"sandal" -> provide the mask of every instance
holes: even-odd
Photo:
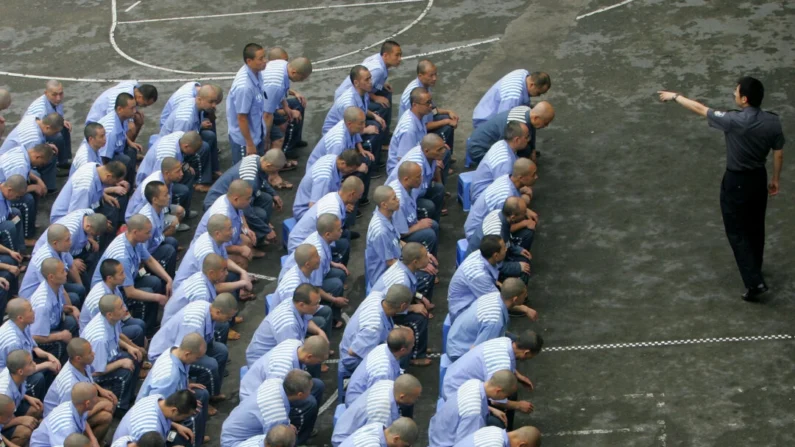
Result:
[[[325,364],[322,364],[321,367],[321,373],[325,373],[329,371],[329,366]]]
[[[443,216],[448,216],[448,209],[445,208],[441,210],[440,215]]]
[[[298,160],[287,160],[287,161],[283,168],[282,168],[278,171],[281,172],[289,171],[297,169],[298,164]]]
[[[152,363],[148,361],[144,361],[141,366],[141,369],[144,370],[148,370],[152,368]]]
[[[214,406],[210,405],[208,405],[208,416],[212,417],[213,416],[217,415],[218,411]],[[204,441],[207,442],[207,440]],[[206,436],[205,438],[207,438]]]
[[[241,334],[235,330],[231,329],[230,328],[228,335],[228,340],[240,340],[241,336]]]
[[[288,190],[293,188],[293,184],[287,181],[283,180],[281,182],[277,183],[272,183],[271,185],[274,189],[278,190],[282,190],[286,189]]]
[[[345,325],[344,321],[340,320],[334,324],[333,329],[342,329]]]
[[[236,316],[234,319],[234,324],[241,324],[244,320],[244,318],[240,316]]]

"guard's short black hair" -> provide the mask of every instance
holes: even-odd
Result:
[[[525,331],[527,332],[520,333],[518,337],[515,341],[516,346],[520,349],[524,350],[528,350],[534,355],[538,354],[542,350],[544,342],[542,336],[533,331]]]
[[[338,157],[340,159],[349,167],[356,167],[360,166],[362,162],[361,160],[361,156],[356,149],[347,149],[340,153]]]
[[[91,122],[85,126],[84,131],[84,136],[86,140],[93,138],[97,136],[97,131],[100,129],[104,129],[103,125],[97,122]]]
[[[157,89],[154,85],[148,84],[143,84],[138,87],[138,91],[142,94],[144,100],[148,102],[156,102],[158,98],[158,93]]]
[[[380,54],[383,55],[389,53],[391,53],[395,47],[400,47],[399,43],[393,40],[386,40],[382,45],[380,50]]]
[[[100,272],[102,281],[106,280],[109,276],[113,276],[116,274],[116,270],[119,265],[121,265],[120,261],[115,259],[109,258],[102,261],[100,268]]]
[[[499,253],[501,248],[500,243],[503,239],[499,236],[495,235],[487,235],[482,238],[479,248],[482,256],[487,259],[492,257],[494,254]]]
[[[189,415],[194,413],[198,406],[198,401],[194,394],[188,390],[180,390],[168,396],[165,400],[165,404],[170,407],[175,407],[180,415]]]
[[[158,181],[150,181],[146,186],[144,190],[144,196],[146,201],[151,205],[153,198],[157,195],[160,190],[160,188],[165,186],[165,183]]]
[[[120,107],[126,107],[129,103],[129,101],[133,100],[134,102],[134,97],[131,95],[127,93],[120,93],[116,98],[115,105],[114,103],[114,108],[116,109]]]
[[[244,48],[243,53],[244,63],[251,59],[254,59],[256,56],[256,52],[264,48],[260,45],[255,43],[248,43]]]
[[[755,78],[746,76],[737,80],[737,84],[739,88],[739,93],[741,97],[746,96],[749,105],[757,108],[761,106],[764,95],[764,88],[762,82]]]
[[[109,162],[104,165],[106,169],[110,172],[115,179],[123,179],[126,175],[126,166],[119,161],[115,160]]]

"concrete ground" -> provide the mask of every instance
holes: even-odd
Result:
[[[725,160],[722,136],[676,105],[657,103],[654,92],[661,88],[673,89],[720,109],[731,108],[735,78],[748,74],[762,79],[768,91],[763,107],[781,115],[786,135],[793,135],[795,7],[787,2],[765,1],[642,0],[604,11],[616,0],[464,1],[387,1],[380,5],[309,9],[341,3],[236,1],[233,5],[195,1],[74,1],[65,8],[62,2],[6,0],[1,7],[0,46],[4,52],[0,86],[12,89],[15,103],[4,115],[12,124],[39,93],[48,76],[84,79],[65,82],[67,116],[79,131],[92,99],[111,84],[89,81],[100,79],[151,79],[161,92],[160,102],[148,109],[143,141],[152,133],[163,104],[183,79],[214,78],[226,90],[240,63],[242,46],[249,41],[285,46],[292,56],[306,55],[318,62],[310,81],[295,86],[309,98],[303,158],[314,146],[333,91],[348,70],[343,68],[376,51],[378,46],[346,55],[396,33],[405,56],[455,48],[431,56],[441,72],[434,99],[439,105],[456,110],[463,117],[456,140],[457,168],[462,169],[464,142],[471,129],[471,111],[484,91],[507,71],[520,67],[550,72],[553,86],[546,98],[557,108],[557,120],[539,133],[540,167],[534,207],[542,217],[534,253],[530,302],[541,314],[537,323],[512,320],[511,330],[532,328],[545,336],[547,352],[519,367],[535,382],[536,391],[522,394],[537,406],[534,414],[517,416],[517,424],[535,424],[546,434],[546,446],[795,445],[795,355],[792,300],[795,239],[785,224],[795,218],[793,168],[785,164],[780,195],[769,202],[766,276],[772,291],[764,305],[750,305],[739,300],[742,285],[724,236],[718,205],[718,188]],[[439,349],[447,283],[453,274],[455,240],[463,236],[461,207],[449,201],[450,215],[442,220],[441,279],[434,302],[441,304],[431,325],[431,347]],[[231,397],[210,422],[211,447],[217,445],[223,418],[237,403],[238,371],[248,339],[265,314],[261,298],[245,307],[244,340],[230,343],[233,361],[224,389]],[[426,386],[414,416],[425,432],[437,395],[438,366],[411,370]],[[356,255],[351,263],[349,315],[363,298],[363,266]],[[252,263],[251,272],[277,277],[281,251],[273,247],[264,260]],[[399,93],[413,77],[416,59],[407,58],[389,77]],[[320,417],[315,445],[329,445],[333,404]],[[219,129],[224,167],[228,165],[224,112],[220,112]],[[136,23],[126,21],[239,13],[243,15]],[[334,364],[326,379],[328,396],[336,389]],[[256,291],[269,293],[276,284],[262,280]],[[354,254],[363,254],[364,241],[353,241]],[[273,219],[277,228],[290,213],[286,210]],[[297,185],[301,169],[285,176]],[[47,225],[45,205],[38,222]],[[354,229],[365,232],[366,217]],[[291,205],[294,192],[282,196]],[[455,194],[454,176],[447,189]]]

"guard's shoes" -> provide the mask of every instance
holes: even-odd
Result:
[[[361,236],[362,235],[358,232],[354,231],[350,231],[350,239],[353,240],[359,239]]]
[[[758,286],[754,288],[747,289],[745,293],[741,296],[743,300],[749,302],[761,302],[761,296],[769,290],[765,283],[763,283]]]

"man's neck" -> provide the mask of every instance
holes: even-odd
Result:
[[[119,320],[115,320],[107,317],[106,315],[105,318],[106,320],[110,326],[114,326],[115,324],[119,322]]]
[[[422,115],[419,114],[419,110],[413,108],[411,109],[410,109],[413,115],[419,120],[422,118]]]
[[[520,147],[515,147],[507,140],[503,140],[505,141],[507,146],[515,153],[516,153],[523,148]]]
[[[151,205],[154,210],[159,214],[164,208],[165,207],[161,207],[153,203]]]
[[[370,93],[365,91],[361,88],[354,86],[354,88],[360,97],[362,97],[367,94]]]
[[[322,239],[329,245],[334,242],[336,241],[321,235],[321,239]]]
[[[14,320],[13,321],[14,325],[16,325],[19,329],[20,331],[24,331],[25,329],[28,325],[18,322],[20,321]]]
[[[81,366],[75,363],[71,360],[69,360],[69,362],[75,370],[76,370],[84,375],[87,375],[84,366]]]
[[[406,269],[412,273],[416,273],[417,269],[416,268],[413,264],[411,265],[407,265],[402,262],[403,261],[397,261],[402,264]]]
[[[20,375],[16,374],[10,374],[10,376],[14,383],[19,387],[22,383],[26,381],[26,378]]]
[[[411,192],[412,189],[411,186],[408,185],[403,183],[404,182],[400,181],[401,186],[408,192]]]
[[[519,178],[517,178],[512,175],[508,178],[510,178],[510,180],[517,190],[521,189],[522,186],[520,182]]]
[[[379,207],[378,210],[385,218],[389,219],[393,216],[394,212],[384,207]]]
[[[309,267],[305,266],[299,266],[299,269],[305,277],[309,277],[314,270],[311,270]]]
[[[118,285],[113,285],[113,284],[106,281],[103,281],[103,283],[112,293]]]
[[[390,311],[389,307],[387,306],[385,301],[382,301],[381,304],[382,309],[386,315],[390,317],[394,316],[394,313]]]
[[[133,238],[131,233],[127,232],[125,233],[125,237],[131,245],[135,246],[136,244],[136,243]]]
[[[47,283],[51,290],[57,295],[58,292],[62,285],[53,282],[47,281]]]

